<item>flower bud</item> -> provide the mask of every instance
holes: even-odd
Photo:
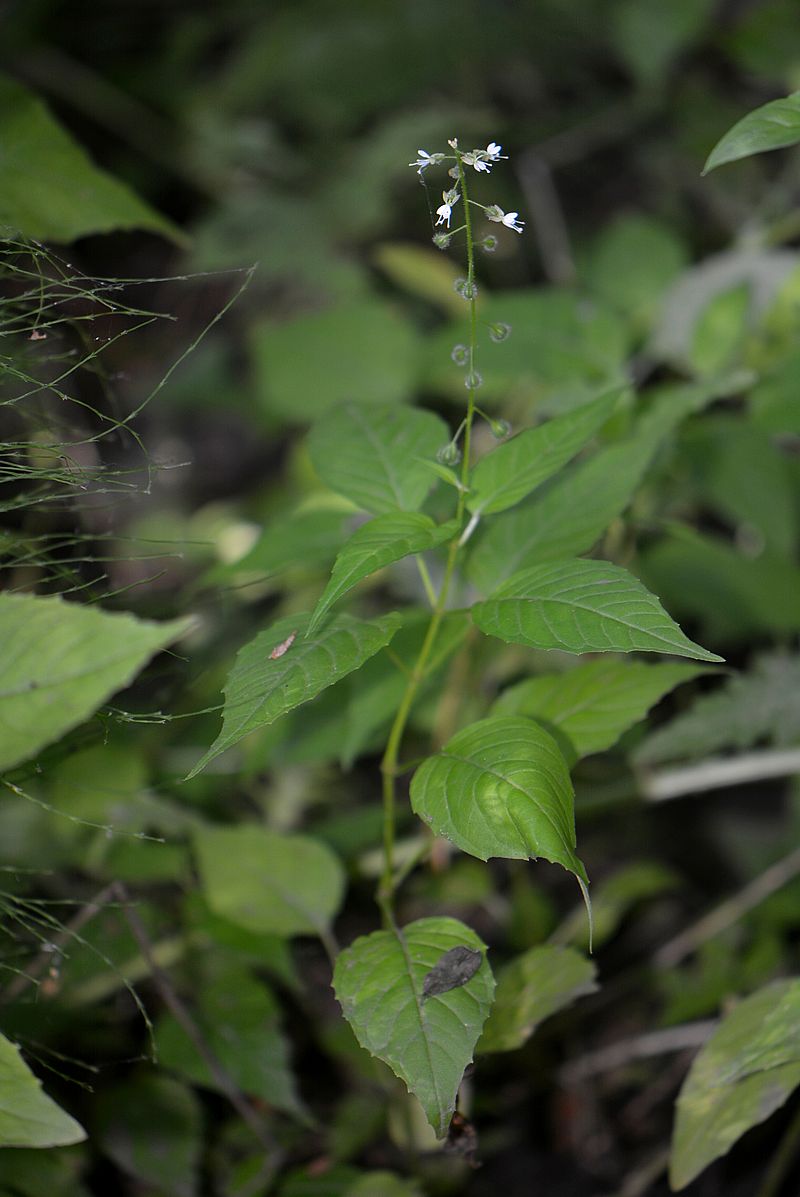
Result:
[[[453,466],[458,464],[461,459],[461,452],[456,443],[452,440],[438,450],[436,456],[439,463],[446,466]]]
[[[466,366],[469,360],[469,351],[466,345],[460,344],[456,344],[451,351],[451,358],[454,363],[459,366]]]
[[[491,340],[496,343],[500,343],[508,339],[512,330],[509,324],[502,322],[498,322],[489,325],[489,335]]]
[[[511,424],[506,420],[501,418],[489,420],[489,425],[492,436],[499,441],[509,436],[512,430]]]
[[[444,250],[448,248],[451,242],[451,237],[449,234],[442,232],[436,232],[432,238],[432,241],[435,247],[441,250]]]

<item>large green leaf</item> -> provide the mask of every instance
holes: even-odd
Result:
[[[496,448],[478,462],[471,476],[467,506],[470,511],[485,514],[497,513],[513,506],[559,470],[588,442],[609,418],[622,392],[617,388],[585,405],[534,428],[524,431]]]
[[[339,909],[346,881],[339,860],[325,844],[305,836],[280,834],[258,826],[240,825],[232,827],[208,827],[196,833],[194,841],[205,899],[213,912],[253,932],[289,936],[324,932]]]
[[[353,512],[322,510],[302,510],[286,516],[280,515],[270,520],[259,537],[245,555],[235,562],[218,565],[209,572],[209,580],[217,581],[243,573],[256,573],[272,577],[294,567],[309,569],[330,566],[347,535],[347,525],[353,518]]]
[[[534,947],[514,959],[498,973],[495,1000],[477,1048],[478,1052],[498,1052],[515,1050],[527,1041],[541,1022],[580,997],[594,992],[597,987],[595,982],[596,970],[593,963],[573,949],[543,945]]]
[[[244,1093],[258,1098],[275,1108],[297,1115],[303,1113],[290,1067],[288,1042],[280,1027],[280,1008],[267,986],[238,966],[223,970],[211,981],[204,978],[195,990],[194,1018],[209,1048],[238,1088]],[[157,1024],[155,1042],[159,1064],[195,1084],[214,1089],[219,1089],[219,1083],[180,1022],[171,1014],[165,1014]]]
[[[703,175],[724,164],[766,151],[790,146],[800,142],[800,92],[796,92],[785,98],[769,102],[749,113],[734,125],[716,144],[709,155],[703,170]]]
[[[751,1127],[763,1121],[783,1103],[800,1082],[800,979],[782,980],[755,993],[736,1006],[697,1055],[678,1098],[670,1166],[670,1178],[673,1189],[683,1189],[711,1162],[725,1153]]]
[[[338,615],[312,639],[306,637],[310,614],[302,613],[284,617],[240,650],[226,684],[222,728],[217,738],[189,775],[193,777],[212,760],[252,731],[269,725],[285,713],[306,702],[360,666],[388,643],[400,625],[400,616],[390,615],[367,622],[345,615]]]
[[[541,856],[574,873],[585,884],[587,879],[583,865],[575,853],[574,796],[567,766],[554,738],[539,725],[523,717],[486,718],[463,729],[417,769],[411,781],[411,807],[438,835],[446,837],[463,851],[484,860],[493,857],[533,859]]]
[[[0,76],[0,145],[2,149],[2,170],[0,174],[0,226],[7,225],[28,237],[59,242],[69,242],[86,235],[120,229],[147,229],[177,240],[183,239],[177,227],[136,196],[127,186],[93,164],[85,152],[52,116],[42,101],[18,83],[5,76]]]
[[[129,684],[150,657],[176,639],[191,625],[187,619],[158,624],[121,614],[111,614],[98,608],[68,603],[57,597],[2,594],[0,598],[0,715],[0,770],[5,770],[32,757],[38,751],[85,720],[114,693]]]
[[[454,1110],[457,1091],[490,1008],[495,983],[485,956],[477,972],[463,985],[423,998],[424,979],[445,954],[460,945],[481,953],[485,947],[472,930],[452,918],[424,918],[401,929],[383,930],[358,939],[337,958],[333,981],[336,996],[361,1046],[386,1063],[417,1097],[438,1137],[445,1137]]]
[[[524,566],[580,554],[592,548],[609,524],[623,512],[641,481],[660,443],[684,418],[710,403],[720,392],[720,383],[703,385],[680,385],[660,388],[637,423],[632,435],[619,444],[608,447],[562,473],[524,504],[492,521],[480,537],[467,562],[468,577],[486,593]]]
[[[399,510],[416,510],[421,506],[434,481],[434,476],[424,463],[424,459],[433,460],[438,450],[448,442],[450,435],[448,428],[440,418],[429,412],[395,405],[370,407],[347,403],[313,426],[309,438],[309,449],[314,466],[323,482],[365,510],[377,514]]]
[[[203,1117],[198,1099],[189,1087],[169,1077],[142,1071],[110,1089],[104,1089],[98,1104],[96,1140],[98,1145],[123,1171],[156,1191],[167,1192],[172,1197],[194,1197],[198,1190],[199,1166],[203,1144]]]
[[[702,666],[673,663],[649,663],[600,658],[561,673],[543,675],[525,680],[505,690],[493,705],[492,714],[501,715],[519,714],[535,719],[555,732],[570,763],[587,754],[602,751],[612,746],[623,732],[644,718],[651,707],[675,687],[705,672]]]
[[[18,1047],[0,1035],[0,1147],[20,1147],[43,1148],[76,1143],[85,1139],[86,1135],[81,1126],[41,1090],[41,1084],[22,1060]]]
[[[516,574],[488,599],[472,606],[472,616],[477,626],[486,633],[507,641],[537,648],[556,649],[577,653],[600,651],[658,651],[710,661],[723,660],[690,641],[666,613],[656,597],[648,592],[638,580],[621,568],[602,561],[577,559],[531,567]]]
[[[400,403],[412,393],[417,371],[417,335],[411,322],[403,318],[401,312],[372,295],[302,315],[290,321],[271,321],[258,324],[250,336],[260,400],[268,411],[295,423],[316,419],[336,405],[350,399],[367,405]]]
[[[427,516],[415,513],[388,513],[377,517],[358,529],[347,542],[337,556],[330,580],[315,609],[308,627],[307,635],[311,636],[329,608],[360,581],[381,568],[405,557],[423,552],[451,540],[460,530],[455,520],[438,526]]]

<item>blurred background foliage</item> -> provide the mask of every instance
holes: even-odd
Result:
[[[0,1151],[1,1197],[123,1192],[161,1195],[497,1193],[666,1193],[658,1166],[686,1054],[571,1076],[561,1064],[606,1042],[716,1014],[722,1003],[796,967],[799,886],[796,867],[758,903],[745,900],[685,948],[663,954],[684,927],[781,861],[797,837],[800,803],[793,783],[764,780],[649,806],[654,773],[728,753],[798,746],[800,445],[800,158],[796,150],[747,160],[700,178],[708,149],[748,109],[800,87],[800,31],[795,0],[324,0],[8,1],[0,7],[0,137],[22,147],[17,176],[0,178],[0,219],[55,249],[5,247],[3,287],[10,313],[19,265],[47,283],[42,340],[18,337],[8,345],[4,439],[72,445],[60,475],[47,448],[28,456],[42,477],[4,475],[3,571],[9,588],[66,593],[155,617],[198,612],[190,660],[162,657],[121,701],[17,776],[0,809],[8,892],[2,894],[6,965],[26,969],[57,943],[38,991],[10,982],[2,1022],[91,1132],[91,1143],[49,1152]],[[579,844],[594,881],[600,993],[558,1017],[518,1053],[479,1062],[471,1108],[481,1131],[481,1171],[430,1151],[414,1108],[355,1046],[328,993],[328,965],[314,944],[244,930],[212,912],[194,881],[188,838],[208,820],[260,820],[277,830],[311,829],[344,859],[352,880],[342,939],[370,928],[379,826],[373,759],[399,697],[397,673],[382,657],[220,761],[220,770],[180,783],[217,730],[219,693],[233,650],[268,620],[314,605],[336,551],[354,526],[352,508],[318,482],[304,441],[308,425],[341,402],[421,403],[458,425],[464,390],[449,349],[464,338],[458,256],[433,249],[427,230],[439,186],[408,169],[419,145],[433,152],[456,133],[462,145],[501,141],[511,164],[482,183],[481,198],[520,212],[528,227],[481,259],[481,318],[513,325],[509,342],[484,348],[482,403],[519,428],[578,404],[607,384],[633,382],[640,397],[606,429],[596,460],[580,461],[524,507],[539,543],[601,552],[638,573],[682,624],[739,673],[693,681],[612,749],[577,766]],[[453,913],[475,926],[501,960],[548,940],[586,946],[569,888],[546,867],[483,869],[466,857],[411,877],[404,914]],[[262,1178],[259,1152],[163,1004],[148,955],[106,895],[101,913],[64,934],[64,901],[82,908],[116,879],[132,887],[156,962],[169,971],[240,1088],[256,1099],[282,1170]],[[553,656],[467,642],[455,619],[438,676],[463,694],[459,718],[477,717],[505,684],[554,667]],[[769,1123],[687,1189],[694,1196],[749,1194],[781,1131]],[[517,524],[476,539],[467,574],[476,595],[497,583],[520,546]],[[365,612],[425,597],[403,564],[358,592]],[[413,718],[421,745],[453,717],[425,694]],[[87,203],[78,144],[105,173]],[[419,1179],[386,1179],[417,1156]],[[411,621],[399,651],[410,654],[422,631]],[[427,510],[445,512],[441,485]]]

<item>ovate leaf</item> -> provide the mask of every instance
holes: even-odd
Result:
[[[41,100],[18,83],[0,75],[0,141],[3,157],[0,179],[0,225],[11,226],[25,236],[58,242],[69,242],[87,235],[121,229],[147,229],[178,240],[183,239],[177,227],[139,198],[124,184],[93,164],[85,152],[58,123]]]
[[[176,639],[191,625],[188,619],[161,624],[139,620],[129,615],[108,613],[98,608],[67,603],[57,597],[2,594],[0,598],[0,723],[0,770],[5,770],[32,757],[35,753],[85,720],[114,693],[129,684],[150,657]]]
[[[45,1148],[76,1143],[85,1139],[86,1135],[82,1127],[43,1092],[39,1081],[22,1060],[18,1047],[0,1035],[0,1147],[16,1147]]]
[[[703,171],[703,175],[724,164],[766,151],[793,145],[800,142],[800,92],[796,92],[783,99],[772,101],[749,113],[734,125],[715,145],[706,162]]]
[[[472,618],[481,631],[507,641],[537,648],[556,649],[577,653],[600,651],[658,651],[710,661],[723,660],[690,641],[666,613],[656,597],[648,592],[637,579],[619,567],[600,561],[579,559],[536,566],[519,572],[497,590],[491,598],[472,606]]]
[[[533,718],[556,732],[570,762],[590,753],[599,752],[611,747],[626,730],[644,718],[651,707],[674,688],[704,672],[703,667],[676,663],[647,664],[643,662],[598,659],[557,674],[543,675],[523,681],[505,690],[493,705],[492,713],[498,715],[518,714]]]
[[[472,930],[453,918],[424,918],[401,929],[383,930],[358,939],[336,959],[333,982],[338,1001],[361,1046],[386,1063],[417,1097],[438,1137],[445,1137],[454,1110],[457,1091],[490,1008],[495,983],[486,959],[466,984],[423,999],[424,980],[445,953],[460,946],[483,952],[485,947]]]
[[[622,391],[618,388],[585,405],[548,421],[536,428],[524,431],[496,448],[478,462],[471,476],[467,506],[470,511],[488,514],[499,512],[513,506],[566,464],[595,434],[609,418]]]
[[[556,1012],[598,989],[595,982],[596,970],[592,962],[573,949],[544,945],[532,948],[516,958],[498,973],[495,1001],[478,1045],[479,1052],[495,1052],[515,1050],[527,1041],[539,1024]]]
[[[233,827],[209,827],[197,832],[194,839],[204,896],[213,912],[252,932],[289,936],[324,932],[339,909],[344,891],[344,874],[338,859],[326,845],[305,836],[280,834],[258,826],[240,825]]]
[[[442,420],[431,412],[396,405],[364,406],[349,402],[313,426],[309,438],[309,449],[314,467],[324,483],[365,510],[377,514],[398,510],[413,511],[421,506],[434,482],[434,476],[421,459],[434,459],[438,450],[450,439],[449,430]]]
[[[423,552],[452,539],[458,533],[458,524],[454,521],[438,526],[427,516],[414,513],[387,513],[372,520],[357,530],[338,554],[330,580],[315,609],[308,627],[307,636],[312,634],[330,607],[360,581],[381,568],[407,556]]]
[[[683,1189],[710,1163],[725,1153],[749,1128],[767,1119],[800,1083],[800,979],[780,981],[762,989],[744,1000],[728,1015],[696,1057],[678,1098],[670,1166],[670,1179],[673,1189]]]
[[[574,795],[566,763],[553,737],[535,722],[519,717],[484,719],[462,730],[416,770],[411,783],[412,809],[439,834],[464,851],[483,860],[493,857],[533,859],[541,856],[564,867],[585,883],[587,874],[575,853]]]
[[[388,643],[400,625],[400,616],[390,615],[367,622],[345,615],[338,616],[312,638],[305,637],[311,615],[304,613],[284,617],[240,650],[226,684],[222,728],[216,740],[189,775],[193,777],[222,752],[239,742],[249,732],[268,725],[290,710],[306,702],[360,666]]]

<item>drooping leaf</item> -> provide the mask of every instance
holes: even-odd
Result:
[[[399,510],[414,511],[421,506],[434,482],[433,474],[420,459],[434,459],[438,450],[451,438],[446,424],[431,412],[399,406],[369,406],[347,403],[313,426],[309,438],[309,449],[314,466],[322,481],[363,509],[376,514]]]
[[[785,98],[772,101],[750,112],[727,131],[714,147],[708,157],[703,170],[704,175],[724,164],[770,150],[791,146],[800,142],[800,92],[795,92]]]
[[[457,1091],[490,1008],[495,983],[486,960],[466,984],[422,1000],[424,979],[444,953],[460,945],[482,952],[486,948],[471,929],[452,918],[424,918],[400,929],[380,931],[358,939],[337,957],[333,982],[337,998],[361,1046],[390,1066],[420,1102],[432,1127],[440,1138],[445,1136],[454,1110]]]
[[[530,949],[513,960],[498,973],[495,1000],[477,1048],[478,1052],[497,1052],[514,1050],[523,1045],[546,1018],[596,990],[596,969],[593,963],[573,949],[542,945]]]
[[[87,154],[58,123],[41,100],[17,82],[5,76],[0,76],[0,144],[3,148],[3,167],[0,176],[0,225],[10,226],[27,237],[58,242],[70,242],[80,237],[114,230],[143,229],[153,231],[178,241],[185,240],[177,227],[142,200],[123,183],[94,165]]]
[[[144,1072],[102,1092],[102,1101],[98,1103],[97,1144],[123,1171],[149,1187],[154,1186],[177,1197],[194,1197],[198,1190],[199,1166],[202,1147],[202,1115],[198,1099],[189,1087],[169,1077]]]
[[[42,1091],[41,1084],[23,1061],[17,1046],[0,1035],[0,1147],[15,1147],[46,1148],[82,1142],[86,1137],[83,1127]]]
[[[372,520],[358,529],[349,539],[337,556],[330,580],[314,611],[306,635],[311,636],[330,607],[360,581],[385,566],[408,556],[426,551],[450,540],[458,533],[458,524],[454,521],[438,526],[427,516],[415,513],[387,513]]]
[[[188,619],[159,624],[62,601],[59,597],[1,594],[0,599],[0,715],[0,771],[32,758],[37,752],[85,720],[114,693],[129,684],[150,657],[176,639],[191,626]]]
[[[586,884],[585,869],[575,853],[574,797],[567,766],[553,737],[537,724],[523,717],[486,718],[463,729],[417,769],[411,783],[412,809],[439,834],[464,851],[483,860],[495,857],[527,859],[541,857],[563,866]]]
[[[324,933],[340,906],[345,888],[344,873],[337,857],[325,844],[305,836],[281,834],[251,824],[231,827],[208,827],[197,832],[194,841],[204,895],[209,906],[216,914],[251,931],[286,936]]]
[[[413,326],[397,309],[373,297],[360,298],[299,316],[290,321],[262,321],[252,331],[251,340],[259,399],[268,412],[295,423],[315,420],[347,399],[366,405],[401,403],[411,395],[418,367],[417,335]]]
[[[491,714],[502,715],[520,714],[534,719],[555,731],[570,764],[579,757],[610,748],[624,732],[645,717],[650,708],[675,687],[705,672],[704,667],[674,663],[649,663],[600,658],[561,673],[542,675],[522,681],[504,691],[495,702]]]
[[[636,750],[633,758],[636,764],[650,766],[672,761],[691,760],[732,749],[744,750],[762,741],[782,746],[796,744],[800,738],[800,658],[775,652],[757,659],[750,671],[726,679],[723,685],[712,693],[699,696],[689,708],[655,731]]]
[[[601,561],[578,559],[531,567],[516,574],[488,599],[472,606],[472,618],[481,631],[507,641],[537,648],[556,648],[575,653],[602,651],[658,651],[710,661],[723,660],[690,641],[666,613],[656,597],[648,592],[637,579],[619,567]]]
[[[306,702],[360,666],[389,642],[401,623],[399,616],[391,615],[364,622],[347,615],[338,615],[312,638],[305,638],[310,614],[302,613],[285,617],[240,649],[226,684],[222,728],[217,738],[189,775],[193,778],[212,760],[252,731],[269,725],[285,713]]]
[[[467,506],[470,511],[488,514],[499,512],[513,506],[559,470],[587,443],[610,417],[622,393],[618,388],[578,408],[532,429],[524,431],[494,449],[477,463],[471,476]]]
[[[278,1004],[267,987],[242,968],[223,969],[218,977],[203,981],[195,991],[196,1006],[192,1013],[206,1044],[237,1087],[245,1094],[258,1098],[274,1108],[298,1115],[302,1110],[290,1066],[288,1042],[281,1028]],[[159,1064],[197,1085],[218,1090],[219,1083],[181,1023],[170,1013],[160,1019],[156,1029],[155,1043]]]
[[[800,979],[790,979],[771,984],[740,1002],[721,1024],[696,1057],[678,1097],[670,1164],[670,1181],[673,1189],[683,1189],[716,1158],[724,1154],[749,1128],[761,1122],[782,1105],[800,1082]]]

